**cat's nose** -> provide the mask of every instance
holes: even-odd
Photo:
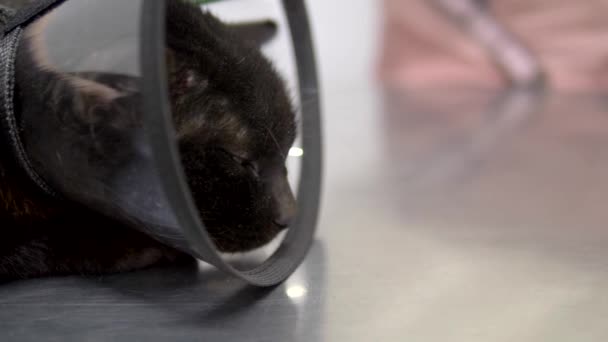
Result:
[[[295,210],[294,213],[289,215],[281,215],[274,220],[275,225],[276,225],[282,229],[286,229],[288,227],[292,225],[295,218]]]
[[[287,178],[284,174],[277,178],[272,185],[272,192],[276,212],[275,213],[274,224],[283,229],[289,227],[293,222],[295,218],[297,209],[296,201],[292,192]]]
[[[282,229],[284,229],[292,225],[295,219],[296,215],[296,203],[292,196],[288,196],[287,198],[283,197],[282,201],[279,206],[279,211],[277,215],[274,220],[274,224],[275,224]]]

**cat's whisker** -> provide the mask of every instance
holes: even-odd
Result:
[[[281,151],[281,146],[275,136],[271,130],[268,126],[264,125],[264,127],[275,144],[276,145],[279,152],[283,159],[286,159],[286,157],[282,150]]]
[[[319,94],[319,90],[318,88],[310,87],[303,87],[305,88],[301,88],[303,94],[307,94],[315,95]]]
[[[301,101],[301,103],[299,105],[300,108],[298,109],[302,110],[302,106],[303,107],[310,104],[314,103],[317,100],[313,98],[309,98],[311,99]]]

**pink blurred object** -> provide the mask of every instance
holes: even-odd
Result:
[[[385,24],[383,46],[378,72],[381,81],[387,86],[402,88],[470,87],[495,88],[516,84],[536,84],[543,79],[547,86],[559,90],[589,92],[606,91],[608,86],[608,0],[528,0],[488,1],[485,8],[480,0],[384,0]]]

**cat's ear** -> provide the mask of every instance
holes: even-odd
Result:
[[[236,24],[230,24],[228,25],[231,31],[239,38],[255,46],[260,47],[272,40],[277,33],[278,29],[276,22],[269,20],[264,20],[260,21],[256,21]]]
[[[193,89],[204,90],[208,83],[207,79],[193,68],[180,59],[172,49],[166,47],[165,51],[166,57],[167,70],[169,78],[169,83],[171,86],[170,92],[175,95],[185,95]]]

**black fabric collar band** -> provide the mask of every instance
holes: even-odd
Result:
[[[30,3],[15,13],[9,21],[4,26],[3,30],[4,34],[7,34],[19,26],[23,26],[34,20],[41,15],[53,7],[66,0],[39,0]]]
[[[0,39],[0,128],[2,129],[1,140],[3,146],[2,150],[11,154],[12,158],[19,168],[23,170],[36,185],[46,193],[52,196],[57,197],[56,193],[34,169],[26,153],[20,137],[20,130],[13,103],[15,83],[15,60],[22,33],[22,29],[18,26],[8,32]],[[2,12],[3,19],[10,15],[12,10],[4,8]]]

